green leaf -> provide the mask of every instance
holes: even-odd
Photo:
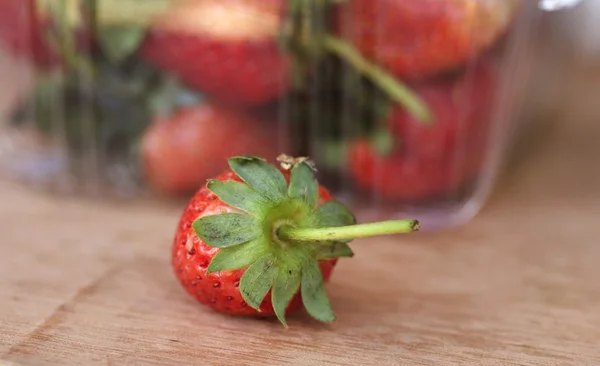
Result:
[[[243,156],[229,159],[229,164],[232,170],[245,182],[267,198],[275,202],[279,202],[285,198],[287,191],[287,183],[281,172],[274,166],[270,164],[262,158],[250,156]]]
[[[333,322],[336,318],[332,310],[326,292],[322,273],[316,260],[309,260],[304,265],[302,269],[301,292],[303,303],[308,313],[317,320],[324,322]]]
[[[118,63],[126,59],[134,53],[140,46],[145,36],[146,32],[144,28],[133,26],[108,26],[99,28],[98,35],[100,46],[108,58],[113,62]]]
[[[207,244],[212,247],[223,248],[248,242],[259,237],[262,233],[258,221],[253,217],[245,214],[231,213],[225,213],[202,217],[193,222],[193,228],[198,236]]]
[[[164,73],[160,75],[160,80],[148,95],[146,102],[147,108],[153,116],[158,116],[167,117],[180,108],[200,104],[205,97],[199,93],[188,88],[177,78],[172,75]]]
[[[320,206],[316,212],[315,217],[318,223],[318,227],[335,227],[352,225],[356,224],[356,219],[353,213],[343,204],[337,201],[329,201]]]
[[[220,181],[210,180],[207,185],[208,189],[214,193],[224,202],[232,206],[251,214],[261,214],[270,204],[269,200],[267,199],[251,187],[244,183],[233,181]]]
[[[280,269],[277,278],[273,287],[271,296],[272,298],[272,305],[276,315],[283,325],[288,326],[285,318],[285,310],[294,296],[299,291],[302,276],[301,273],[301,268],[286,267]]]
[[[259,307],[268,292],[271,288],[278,274],[278,267],[276,262],[276,258],[272,255],[265,255],[259,259],[247,269],[241,279],[239,288],[242,296],[248,305],[257,310],[260,311]]]
[[[328,139],[318,143],[321,148],[321,165],[323,166],[339,169],[345,164],[347,145],[344,141],[340,141],[333,139]]]
[[[396,146],[396,140],[393,136],[391,132],[384,128],[380,128],[373,132],[370,137],[370,146],[373,146],[378,157],[385,157],[390,155],[393,151]]]
[[[316,206],[318,198],[318,184],[314,176],[313,170],[311,168],[307,163],[303,162],[294,167],[291,172],[290,184],[288,191],[289,196],[303,199],[312,208]]]
[[[263,242],[258,239],[243,244],[220,249],[214,257],[208,267],[207,272],[208,273],[230,270],[236,270],[246,268],[250,266],[266,253],[267,247],[264,242]]]
[[[353,257],[354,253],[348,245],[349,244],[339,241],[328,243],[319,246],[315,252],[315,259],[320,260],[327,259],[331,259],[343,257]]]

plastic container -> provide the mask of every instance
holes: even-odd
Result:
[[[535,38],[533,50],[535,68],[531,68],[530,79],[527,94],[528,111],[531,118],[554,119],[560,114],[567,120],[581,118],[597,119],[600,109],[596,107],[597,103],[598,77],[600,69],[600,2],[589,0],[572,0],[562,2],[564,9],[559,12],[548,12],[543,15],[541,24]]]
[[[7,56],[15,62],[1,71],[20,81],[33,69],[31,86],[4,97],[7,110],[0,147],[3,170],[12,177],[64,192],[129,195],[151,192],[169,195],[187,195],[225,168],[228,155],[257,154],[274,161],[280,153],[309,156],[316,162],[321,182],[361,212],[361,216],[421,218],[425,230],[464,222],[477,213],[489,193],[511,140],[523,76],[514,76],[539,10],[534,2],[515,0],[364,0],[333,1],[283,0],[135,0],[43,1],[3,0],[0,4],[0,34]]]

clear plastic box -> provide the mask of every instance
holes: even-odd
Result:
[[[425,230],[466,222],[478,212],[492,187],[514,132],[520,89],[526,75],[515,73],[540,10],[534,2],[510,0],[113,0],[62,1],[5,0],[0,3],[0,39],[4,47],[2,78],[11,78],[10,87],[2,94],[3,118],[0,146],[2,169],[9,177],[67,193],[127,196],[149,193],[171,196],[188,195],[225,168],[230,155],[253,154],[273,160],[281,153],[311,157],[315,161],[321,182],[366,216],[421,218]]]

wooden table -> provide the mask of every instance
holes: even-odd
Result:
[[[333,325],[318,325],[301,315],[293,317],[287,330],[275,322],[222,317],[194,303],[177,284],[169,266],[170,243],[180,207],[146,202],[119,205],[91,200],[63,199],[32,192],[8,183],[0,183],[0,358],[21,364],[92,365],[285,365],[404,365],[600,365],[600,168],[600,125],[595,118],[573,118],[547,133],[528,158],[518,162],[503,179],[489,205],[470,225],[434,234],[421,233],[399,238],[355,241],[356,257],[340,263],[328,288],[338,319]]]

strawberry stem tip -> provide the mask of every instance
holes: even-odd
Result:
[[[351,45],[339,38],[332,36],[326,36],[323,41],[324,47],[330,52],[336,55],[347,62],[357,70],[363,74],[388,94],[392,100],[404,106],[410,114],[418,120],[425,123],[431,123],[431,114],[425,102],[409,88],[397,80],[380,67],[372,63],[365,58]]]
[[[356,225],[356,218],[347,207],[335,200],[321,201],[319,185],[314,175],[316,168],[308,158],[297,158],[281,155],[278,159],[281,165],[279,169],[259,157],[245,156],[229,158],[229,166],[241,181],[209,181],[207,186],[219,199],[240,212],[226,212],[197,218],[192,225],[197,236],[208,246],[219,249],[207,268],[208,273],[245,269],[239,284],[240,293],[249,306],[260,312],[265,298],[270,291],[274,313],[285,327],[285,310],[294,296],[299,292],[305,309],[314,318],[323,322],[332,322],[335,318],[325,291],[324,281],[319,262],[345,257],[352,257],[353,253],[348,244],[355,238],[370,236],[413,232],[419,230],[419,222],[415,220],[389,221]],[[289,182],[284,174],[289,171]]]
[[[339,227],[317,228],[298,228],[288,225],[284,225],[279,228],[277,233],[282,240],[311,241],[344,240],[383,235],[409,233],[420,230],[420,223],[416,220],[393,220],[389,221],[352,225]]]

